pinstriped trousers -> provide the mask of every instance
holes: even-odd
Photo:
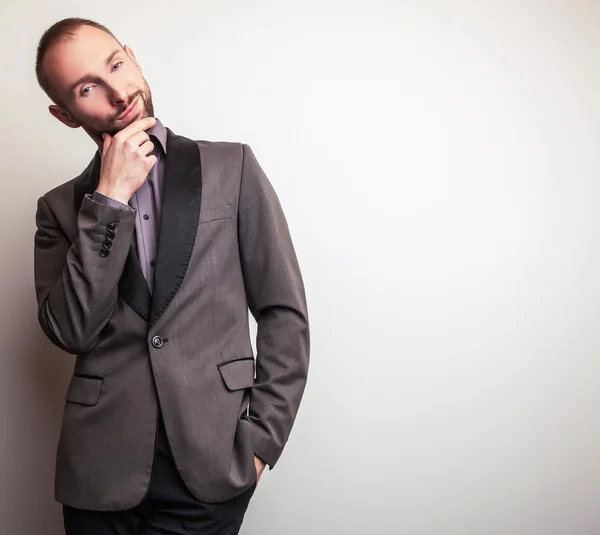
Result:
[[[181,479],[171,455],[162,419],[160,416],[151,480],[147,494],[139,505],[130,510],[111,512],[100,512],[77,509],[63,505],[65,535],[237,535],[256,485],[230,500],[218,503],[206,503],[198,501],[189,491]]]

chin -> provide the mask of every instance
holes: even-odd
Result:
[[[138,114],[138,115],[131,118],[124,122],[115,124],[111,130],[108,130],[112,137],[113,136],[117,133],[121,131],[134,122],[144,117],[143,113]]]

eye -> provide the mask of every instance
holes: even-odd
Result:
[[[113,70],[114,70],[116,66],[121,64],[124,62],[118,62],[114,65],[113,66]]]
[[[88,86],[84,88],[83,87],[82,94],[85,95],[86,95],[90,93],[90,92],[86,90],[90,89],[90,90],[94,87],[92,86]]]

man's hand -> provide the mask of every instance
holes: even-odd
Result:
[[[266,466],[266,463],[261,460],[260,458],[255,455],[254,457],[254,461],[257,474],[257,485],[263,472]]]
[[[119,132],[113,137],[107,133],[103,134],[104,141],[102,155],[100,177],[97,191],[126,205],[135,191],[142,185],[148,174],[157,161],[156,156],[150,154],[154,148],[154,144],[150,140],[149,135],[144,131],[149,129],[156,124],[156,118],[148,117],[134,122]]]

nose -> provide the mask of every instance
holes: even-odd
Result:
[[[109,88],[109,96],[112,106],[119,106],[125,103],[128,103],[128,95],[126,90],[122,87],[111,85]]]

